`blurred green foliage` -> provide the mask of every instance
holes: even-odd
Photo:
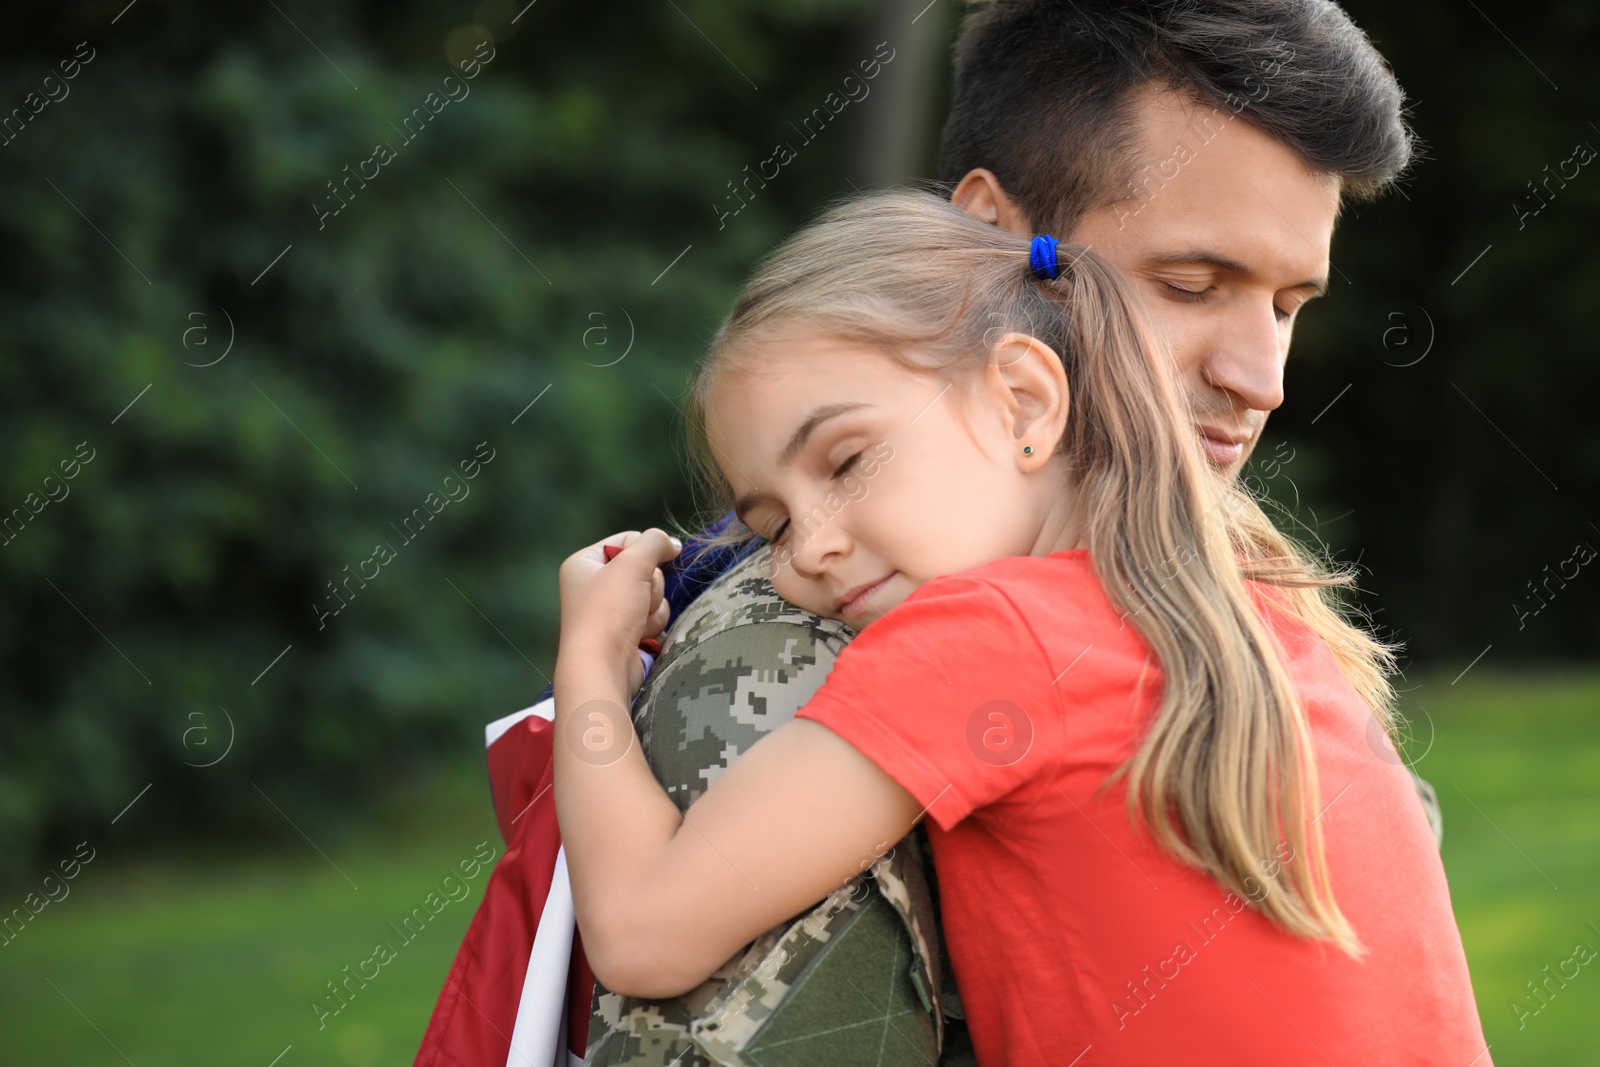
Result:
[[[132,844],[166,838],[295,841],[349,832],[377,790],[420,787],[445,753],[473,753],[482,723],[530,702],[551,672],[558,560],[609,531],[694,516],[682,475],[678,398],[694,360],[753,261],[825,200],[875,178],[869,160],[886,126],[936,130],[946,106],[938,72],[886,124],[887,78],[721,225],[717,205],[884,38],[910,49],[911,15],[949,40],[957,6],[836,1],[637,4],[278,3],[226,7],[183,0],[98,0],[10,11],[0,50],[0,104],[19,107],[86,44],[94,56],[0,150],[0,515],[25,514],[0,558],[0,881],[19,878],[87,835]],[[1422,657],[1462,665],[1492,642],[1489,659],[1594,655],[1600,619],[1587,571],[1520,631],[1512,604],[1580,539],[1599,545],[1600,430],[1589,408],[1600,377],[1587,311],[1600,274],[1589,236],[1600,213],[1600,176],[1586,169],[1520,230],[1512,204],[1580,139],[1599,146],[1597,86],[1587,73],[1600,13],[1574,2],[1537,9],[1350,3],[1409,88],[1428,154],[1400,195],[1346,216],[1334,245],[1334,291],[1303,318],[1281,409],[1263,445],[1289,442],[1298,457],[1271,489],[1345,558],[1361,558],[1376,618]],[[1394,300],[1423,307],[1436,335],[1423,362],[1396,368],[1371,341]],[[495,57],[407,142],[402,125],[483,40]],[[394,554],[335,616],[329,585],[363,569],[381,542]],[[382,142],[396,153],[374,176],[333,193]],[[471,482],[445,483],[484,442],[494,457]],[[82,441],[95,458],[51,489]],[[418,507],[429,520],[413,542],[400,529]]]
[[[325,833],[361,817],[360,798],[481,743],[481,723],[530,703],[551,672],[558,561],[612,530],[693,517],[680,470],[678,398],[695,357],[752,261],[820,199],[850,191],[836,168],[852,131],[829,129],[723,229],[712,207],[744,166],[768,155],[781,116],[809,113],[858,56],[871,55],[861,4],[549,5],[480,4],[293,4],[244,8],[145,0],[111,23],[121,4],[82,4],[10,14],[2,100],[18,102],[86,38],[94,57],[5,148],[0,301],[0,502],[20,506],[85,441],[96,457],[0,551],[0,862],[9,876],[107,823],[151,781],[155,785],[116,829],[133,839],[218,833],[295,838],[253,785],[288,812],[312,812]],[[488,36],[493,59],[407,142],[403,123],[453,71]],[[333,191],[383,141],[396,155],[332,217]],[[395,553],[338,614],[330,585],[362,570],[379,542]],[[457,495],[408,544],[402,520],[451,491]],[[469,482],[458,468],[484,441],[494,458]]]

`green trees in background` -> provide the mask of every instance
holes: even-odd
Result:
[[[571,550],[612,530],[694,515],[681,476],[677,393],[749,264],[821,198],[850,192],[838,165],[857,143],[848,109],[720,228],[713,206],[817,105],[872,48],[862,4],[533,6],[513,25],[519,4],[267,5],[246,14],[205,5],[140,3],[111,25],[118,4],[37,13],[7,40],[5,103],[18,102],[85,39],[94,57],[4,149],[0,338],[0,501],[21,508],[65,487],[1,547],[0,848],[6,867],[106,823],[153,782],[118,830],[154,834],[287,832],[270,803],[330,823],[366,794],[481,746],[481,724],[532,702],[552,668],[556,566]],[[61,481],[81,442],[94,457]]]
[[[104,826],[138,796],[118,830],[144,836],[279,835],[284,812],[329,825],[358,811],[360,799],[478,747],[482,722],[529,703],[550,673],[558,560],[608,531],[693,515],[682,479],[678,391],[752,261],[830,196],[930,167],[953,6],[839,1],[795,4],[283,4],[244,9],[147,0],[15,12],[3,45],[3,105],[25,109],[1,137],[0,516],[13,516],[0,544],[0,851],[7,874]],[[1346,218],[1334,245],[1335,291],[1305,319],[1267,444],[1292,443],[1301,519],[1367,568],[1379,620],[1429,656],[1593,654],[1598,616],[1586,571],[1519,632],[1510,604],[1592,531],[1600,442],[1588,400],[1598,380],[1587,314],[1600,266],[1589,245],[1600,181],[1586,169],[1520,230],[1510,203],[1581,140],[1600,146],[1594,89],[1577,67],[1598,16],[1573,8],[1536,18],[1522,41],[1559,93],[1474,13],[1433,2],[1400,10],[1352,3],[1420,103],[1414,120],[1431,149],[1405,194]],[[1426,359],[1408,367],[1370,336],[1399,299],[1425,309],[1437,333]]]

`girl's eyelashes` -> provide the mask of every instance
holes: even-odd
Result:
[[[837,479],[845,474],[856,465],[862,454],[861,452],[855,452],[833,471],[831,478]],[[783,519],[767,536],[768,541],[775,544],[780,542],[789,529],[791,524],[788,519]]]

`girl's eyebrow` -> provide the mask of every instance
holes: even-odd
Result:
[[[834,417],[870,405],[864,402],[840,402],[817,407],[798,426],[779,455],[778,464],[784,466],[793,461],[803,448],[811,435],[821,424]],[[753,508],[768,499],[768,493],[755,489],[739,497],[734,506],[735,515],[741,520]]]
[[[842,402],[822,406],[814,410],[795,430],[789,441],[780,454],[778,461],[779,466],[785,466],[798,455],[815,429],[824,422],[836,416],[868,405],[863,402]]]

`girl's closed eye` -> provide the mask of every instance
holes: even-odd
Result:
[[[831,474],[831,479],[836,480],[843,476],[855,467],[863,453],[858,450],[841,463]],[[767,535],[767,540],[775,544],[780,543],[792,524],[786,517]]]

